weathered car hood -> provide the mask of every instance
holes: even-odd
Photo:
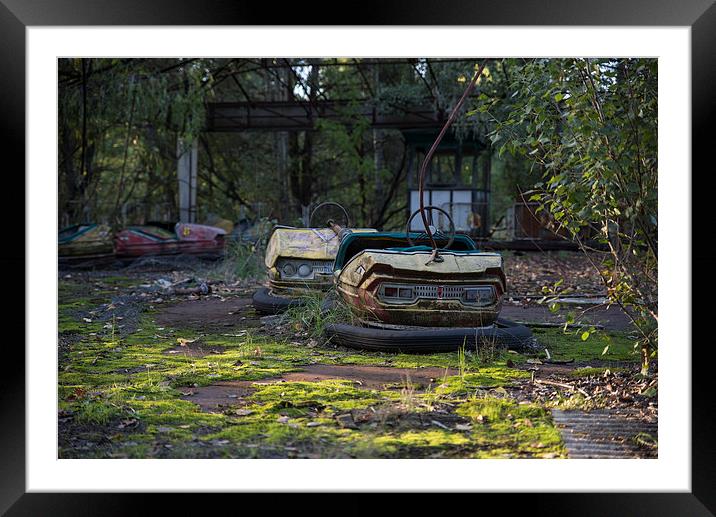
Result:
[[[339,238],[333,230],[328,228],[279,228],[274,230],[269,240],[265,256],[265,264],[267,268],[273,267],[278,257],[291,258],[302,258],[316,260],[334,260],[340,243]],[[375,229],[353,229],[352,232],[375,232]]]
[[[431,276],[442,277],[468,278],[473,275],[480,275],[489,269],[502,269],[502,256],[498,254],[472,251],[468,252],[440,252],[443,262],[433,262],[426,266],[431,256],[431,252],[413,252],[382,250],[365,250],[356,255],[339,271],[335,272],[340,282],[358,288],[376,266],[383,270],[392,269],[392,273],[387,274],[402,278],[407,277],[427,277]]]

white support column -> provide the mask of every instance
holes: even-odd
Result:
[[[196,222],[196,201],[198,158],[198,145],[196,139],[188,147],[178,138],[177,145],[177,170],[179,201],[179,212],[180,222],[187,222],[192,223]]]

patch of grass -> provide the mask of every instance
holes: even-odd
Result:
[[[308,331],[310,336],[314,338],[322,338],[325,331],[326,326],[332,323],[345,322],[352,324],[358,323],[346,305],[338,300],[333,303],[326,303],[336,298],[331,290],[324,292],[307,293],[300,296],[301,304],[290,308],[286,311],[285,316],[292,324],[296,328]]]
[[[187,429],[177,427],[176,432],[185,433],[192,429],[205,426],[221,426],[226,424],[227,419],[223,414],[202,412],[196,404],[176,398],[169,397],[161,400],[142,400],[134,399],[128,402],[128,406],[134,410],[133,415],[148,425],[148,432],[158,427],[169,426],[190,425]]]
[[[580,335],[569,331],[565,332],[561,329],[540,329],[534,328],[533,333],[540,344],[540,349],[547,348],[554,359],[563,360],[573,359],[578,362],[583,361],[619,361],[638,362],[640,358],[638,352],[634,347],[636,340],[624,332],[613,332],[599,331],[592,334],[586,341],[582,340]]]
[[[72,431],[94,445],[85,450],[61,446],[61,457],[285,457],[293,451],[304,457],[425,457],[435,455],[493,457],[509,454],[516,456],[537,456],[544,453],[561,454],[549,440],[546,419],[542,436],[536,431],[517,430],[504,412],[487,426],[474,424],[470,430],[402,423],[399,430],[379,418],[360,425],[359,430],[343,426],[335,417],[350,412],[392,411],[412,415],[455,407],[468,414],[477,403],[472,395],[481,387],[500,389],[518,379],[529,377],[529,372],[508,368],[503,354],[482,355],[469,349],[459,352],[420,355],[359,352],[323,344],[322,339],[314,339],[312,344],[257,335],[251,331],[203,333],[184,329],[160,328],[150,312],[143,315],[136,330],[120,337],[111,326],[76,321],[76,314],[108,301],[110,292],[84,297],[73,285],[62,292],[67,324],[75,324],[82,336],[70,349],[59,373],[58,393],[60,410],[71,412],[79,429]],[[407,382],[401,389],[364,390],[347,381],[254,383],[255,392],[243,399],[242,411],[204,412],[195,403],[181,398],[185,386],[203,386],[224,380],[258,380],[274,378],[313,363],[388,366],[404,368],[445,367],[445,377],[423,394]],[[347,317],[340,310],[322,311],[318,300],[289,316],[298,324],[316,328],[315,338],[326,324]],[[199,357],[188,352],[189,341],[222,350]],[[448,375],[447,368],[457,369],[460,375]],[[499,429],[504,429],[507,437],[499,438]],[[130,284],[118,278],[116,285]]]
[[[109,301],[113,293],[109,291],[97,289],[89,291],[85,285],[63,279],[58,279],[58,333],[81,333],[86,334],[99,332],[104,324],[93,321],[87,322],[84,318],[89,311],[98,305]]]
[[[617,373],[630,371],[626,368],[616,367],[611,368],[601,367],[585,367],[576,369],[570,373],[571,376],[580,378],[582,377],[603,376],[606,372]]]
[[[381,456],[411,455],[417,450],[422,450],[422,455],[447,449],[466,447],[471,445],[471,439],[462,433],[449,430],[431,428],[426,430],[414,431],[408,431],[397,434],[389,434],[375,437],[371,444],[374,455],[379,452]]]
[[[266,277],[266,267],[264,263],[264,255],[262,243],[257,244],[250,242],[231,240],[226,245],[224,258],[218,262],[211,268],[205,272],[207,277],[214,280],[222,280],[228,283],[238,280],[253,280]]]
[[[548,411],[540,406],[529,404],[519,404],[510,399],[489,397],[479,398],[475,397],[456,408],[457,414],[470,418],[474,422],[471,434],[472,441],[479,447],[474,456],[479,458],[498,457],[566,457],[566,452],[559,431],[554,425]]]
[[[81,423],[106,424],[123,413],[122,408],[109,401],[97,400],[83,400],[74,407],[74,415],[76,420]]]
[[[250,399],[264,404],[261,410],[279,413],[287,409],[297,409],[300,414],[305,412],[305,408],[318,408],[322,410],[329,409],[333,412],[347,411],[353,409],[365,408],[383,401],[398,398],[394,391],[379,392],[375,390],[365,390],[356,388],[351,381],[337,380],[327,380],[318,382],[290,382],[273,384],[262,386],[252,395]]]
[[[442,382],[435,390],[439,395],[448,395],[457,396],[469,394],[479,389],[494,388],[508,385],[519,379],[526,379],[530,378],[530,372],[523,370],[506,368],[497,366],[482,369],[478,372],[446,377]]]
[[[102,328],[102,324],[97,322],[92,321],[88,322],[83,320],[78,314],[81,310],[82,305],[76,304],[61,304],[58,316],[58,332],[69,334],[82,334],[87,335],[91,333],[95,333],[100,332]]]

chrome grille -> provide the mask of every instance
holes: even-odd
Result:
[[[378,298],[387,303],[396,304],[410,304],[415,302],[419,299],[438,300],[456,300],[468,306],[485,306],[493,304],[496,300],[495,291],[491,285],[486,284],[464,285],[445,285],[423,284],[391,283],[382,283],[377,291]],[[398,290],[403,289],[412,289],[412,298],[404,298],[397,296],[386,296],[385,288]],[[466,300],[466,295],[465,291],[469,289],[480,289],[483,295],[478,296],[476,300],[472,301]],[[485,289],[490,289],[489,299],[483,299]]]
[[[314,263],[310,264],[314,273],[329,274],[333,272],[333,262],[314,261]]]
[[[461,286],[446,286],[424,285],[415,285],[411,286],[400,286],[403,287],[412,287],[418,298],[435,299],[461,299],[463,296],[465,287]]]
[[[333,271],[333,261],[327,260],[303,259],[287,259],[281,258],[276,261],[276,267],[280,275],[280,279],[313,280],[317,274],[331,274]],[[299,274],[299,268],[303,265],[307,265],[311,270],[307,276],[303,276]],[[293,274],[287,274],[285,269],[287,265],[292,266],[294,271]]]

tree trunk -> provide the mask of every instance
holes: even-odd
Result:
[[[373,141],[374,180],[375,188],[375,194],[371,219],[377,219],[376,208],[382,204],[384,193],[382,178],[382,173],[384,166],[384,131],[379,129],[373,129],[372,133]],[[379,94],[380,89],[379,64],[373,65],[373,78],[374,86],[373,88],[375,95]]]
[[[300,161],[294,159],[291,169],[291,190],[296,200],[298,201],[299,209],[298,213],[303,217],[303,213],[307,207],[311,204],[313,192],[313,152],[314,134],[311,130],[303,132],[303,144],[299,153],[298,138],[297,134],[292,134],[290,140],[290,147],[294,152],[294,157],[300,154]],[[319,68],[318,61],[310,60],[311,68],[307,80],[309,105],[313,106],[318,94],[318,86]],[[312,111],[308,116],[312,118]]]

